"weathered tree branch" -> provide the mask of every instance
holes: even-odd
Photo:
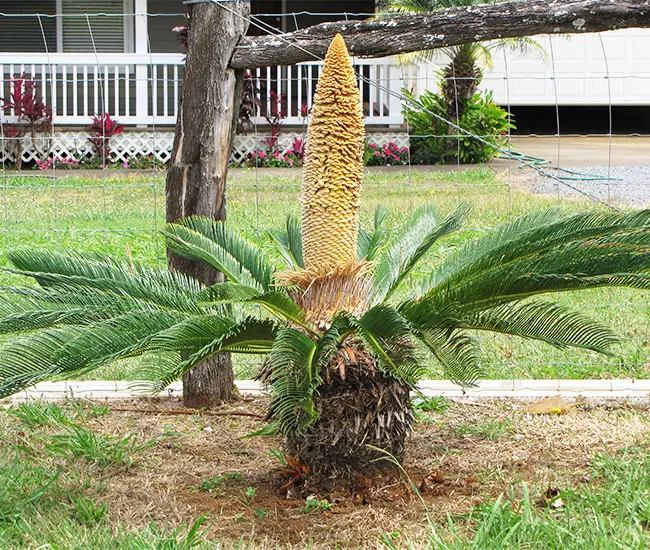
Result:
[[[288,65],[323,58],[333,36],[337,33],[343,34],[351,54],[363,57],[380,57],[471,42],[539,34],[568,33],[586,33],[634,27],[650,27],[650,0],[558,0],[550,2],[546,0],[522,0],[488,5],[480,5],[448,9],[429,14],[391,16],[360,22],[347,22],[325,23],[278,36],[245,37],[239,44],[230,63],[230,68],[245,69],[278,65]]]

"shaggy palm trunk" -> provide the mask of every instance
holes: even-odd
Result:
[[[388,458],[387,452],[401,463],[405,450],[405,440],[414,419],[410,397],[411,387],[383,374],[379,369],[375,358],[359,346],[345,346],[322,375],[323,382],[314,398],[314,406],[320,417],[304,433],[288,435],[285,444],[286,454],[309,468],[310,483],[323,488],[336,482],[352,481],[355,476],[367,473],[374,468],[388,466],[389,462],[377,459]]]
[[[450,62],[442,71],[441,91],[445,102],[447,120],[458,125],[465,113],[468,102],[475,94],[483,76],[481,69],[476,64],[474,49],[476,44],[464,44],[453,49],[454,53]],[[454,139],[447,139],[446,148],[452,158],[458,155],[458,141]],[[448,135],[458,135],[458,130],[450,123]]]

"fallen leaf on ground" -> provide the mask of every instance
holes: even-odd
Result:
[[[575,407],[575,403],[567,401],[559,395],[547,398],[546,398],[532,404],[527,407],[527,412],[531,414],[566,414]]]

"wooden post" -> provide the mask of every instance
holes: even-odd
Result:
[[[138,121],[138,126],[144,128],[147,126],[149,96],[148,68],[147,64],[136,64],[135,69],[135,114]],[[148,0],[135,0],[134,4],[135,22],[134,26],[135,30],[135,54],[146,55],[149,51],[148,24]]]
[[[248,1],[226,2],[225,8],[211,2],[188,5],[188,50],[181,101],[171,162],[167,176],[167,222],[173,222],[191,215],[199,215],[221,220],[226,220],[226,197],[225,186],[240,92],[244,73],[227,67],[237,44],[247,30],[250,5]],[[234,379],[230,354],[220,353],[201,363],[183,378],[184,386],[183,398],[185,406],[193,408],[212,407],[232,399]],[[223,279],[220,273],[199,263],[183,259],[169,253],[169,267],[192,276],[208,286]]]

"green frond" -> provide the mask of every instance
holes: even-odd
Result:
[[[272,240],[280,253],[286,261],[290,268],[295,269],[299,269],[304,268],[304,263],[302,245],[302,229],[300,217],[296,213],[291,213],[286,218],[284,230],[278,231],[270,231],[266,233]]]
[[[0,397],[4,397],[43,380],[53,377],[68,377],[81,374],[123,358],[142,354],[155,334],[183,320],[183,314],[171,312],[161,311],[157,312],[135,312],[83,326],[74,326],[43,330],[31,336],[10,342],[0,353]]]
[[[292,328],[283,328],[278,333],[274,344],[267,358],[265,365],[270,371],[268,378],[271,389],[271,409],[282,433],[300,433],[316,420],[318,416],[313,406],[313,394],[320,381],[319,375],[314,360],[317,348],[316,343],[300,331]]]
[[[490,41],[486,47],[490,50],[509,50],[523,56],[533,57],[540,60],[548,60],[548,55],[542,44],[534,38],[530,37],[514,37],[512,38],[503,38],[498,40]]]
[[[298,304],[285,294],[280,292],[269,292],[250,299],[250,302],[259,304],[273,314],[284,320],[290,321],[303,327],[313,333],[311,328],[305,322],[305,312]]]
[[[147,312],[166,311],[171,308],[150,301],[134,298],[125,294],[101,290],[90,287],[61,284],[55,286],[13,287],[4,287],[0,289],[0,334],[31,331],[63,325],[84,325],[135,311]]]
[[[403,382],[413,384],[419,379],[425,370],[418,356],[412,328],[397,310],[385,304],[380,304],[372,308],[357,320],[350,316],[348,321],[355,333],[377,357],[381,367],[386,373]]]
[[[503,227],[467,245],[451,256],[432,274],[423,286],[429,288],[420,302],[435,301],[435,308],[458,307],[485,309],[507,302],[546,292],[572,290],[609,285],[624,286],[630,275],[641,274],[650,269],[650,210],[630,214],[588,213],[566,217],[556,212],[527,216]],[[633,281],[634,285],[644,284],[643,280],[635,277]]]
[[[187,259],[201,261],[223,273],[228,280],[247,286],[267,291],[271,285],[273,272],[272,267],[260,248],[242,237],[228,230],[223,222],[203,217],[188,217],[177,223],[169,224],[163,232],[166,238],[169,249],[176,254]]]
[[[34,278],[42,286],[47,288],[54,287],[73,292],[88,288],[106,292],[115,295],[121,294],[140,301],[149,302],[163,308],[190,312],[199,311],[194,298],[202,286],[195,280],[182,274],[164,269],[154,269],[96,254],[82,254],[74,252],[63,253],[34,249],[21,248],[8,251],[6,256],[17,269],[4,268],[6,271]]]
[[[374,224],[373,231],[367,231],[360,228],[358,240],[357,260],[364,260],[373,261],[380,250],[386,243],[388,236],[388,227],[387,220],[389,211],[386,207],[379,205],[376,209],[374,215]]]
[[[439,221],[435,208],[430,206],[419,209],[400,231],[396,239],[381,252],[376,262],[374,271],[373,290],[377,301],[382,301],[388,299],[421,258],[426,254],[438,239],[455,231],[460,228],[469,209],[467,205],[462,204],[455,211],[442,221]]]
[[[432,353],[440,363],[447,378],[456,383],[463,386],[472,386],[483,374],[480,362],[480,352],[477,341],[463,331],[453,327],[453,324],[446,326],[444,322],[437,326],[431,326],[417,334],[422,342]]]
[[[159,351],[184,351],[185,360],[175,363],[163,362],[158,365],[149,361],[138,371],[139,385],[150,391],[159,392],[189,371],[202,361],[219,352],[228,352],[248,354],[264,354],[270,351],[280,328],[277,324],[269,320],[262,320],[250,317],[239,323],[229,324],[229,319],[218,319],[212,316],[192,319],[179,327],[161,335],[149,343],[148,350]],[[180,343],[188,343],[188,348],[179,348]],[[197,347],[190,348],[189,344]]]
[[[199,295],[203,305],[209,305],[229,303],[246,303],[259,304],[278,318],[298,324],[310,331],[313,330],[305,324],[305,311],[284,292],[274,291],[263,293],[252,288],[234,283],[218,283],[201,291]]]
[[[203,315],[190,317],[155,335],[148,344],[147,349],[152,350],[175,352],[196,353],[208,346],[217,338],[230,334],[237,325],[233,319],[225,317],[220,317],[213,315]]]
[[[263,293],[259,289],[232,282],[221,282],[202,289],[197,296],[200,305],[208,305],[228,303],[246,302],[258,296]]]
[[[460,321],[465,328],[503,333],[530,339],[543,341],[560,348],[573,347],[608,353],[610,347],[621,340],[608,328],[578,313],[554,303],[542,302],[531,302],[520,304],[504,304],[491,309],[470,315]]]
[[[318,373],[327,367],[331,358],[337,353],[339,346],[348,334],[352,332],[350,323],[347,314],[334,316],[330,326],[321,337],[317,343],[317,348],[315,354],[315,361]]]

